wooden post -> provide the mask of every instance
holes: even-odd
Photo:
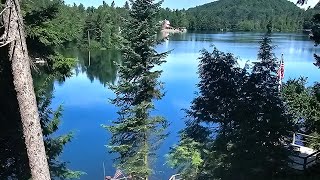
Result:
[[[279,73],[278,76],[279,80],[278,91],[281,92],[282,84],[282,77],[284,74],[283,75],[281,70],[282,66],[282,63],[284,63],[283,53],[281,56],[281,60],[279,70],[278,69]]]
[[[294,145],[296,140],[296,136],[294,132],[293,135],[293,139],[292,144]]]
[[[305,157],[304,160],[303,166],[303,170],[306,170],[307,164],[307,157]]]
[[[92,66],[91,65],[91,52],[89,48],[88,57],[88,67]]]

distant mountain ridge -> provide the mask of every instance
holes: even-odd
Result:
[[[268,22],[272,22],[274,32],[275,31],[295,31],[299,29],[302,29],[305,19],[304,20],[305,11],[301,9],[293,3],[286,0],[219,0],[189,9],[186,11],[189,22],[189,29],[200,30],[226,30],[231,31],[235,30],[248,31],[259,31],[266,30],[266,26]]]

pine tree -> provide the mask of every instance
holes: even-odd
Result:
[[[199,72],[200,82],[198,85],[200,91],[198,95],[192,103],[191,110],[187,112],[189,119],[186,124],[186,128],[181,133],[181,139],[178,146],[174,147],[169,155],[169,161],[174,168],[180,168],[186,179],[253,179],[262,178],[271,179],[279,176],[287,170],[288,166],[290,151],[286,146],[288,138],[295,129],[287,109],[282,100],[278,91],[278,84],[276,74],[277,61],[272,52],[274,47],[271,44],[270,33],[267,33],[260,43],[260,48],[258,56],[259,62],[255,63],[251,73],[246,69],[240,69],[237,65],[237,59],[231,55],[222,53],[215,49],[212,54],[205,51],[200,59]],[[194,148],[187,148],[189,143],[194,144]],[[198,153],[202,155],[198,158],[194,158]],[[182,166],[177,165],[178,161]],[[189,154],[189,158],[184,155]]]
[[[285,140],[290,136],[295,129],[291,117],[288,113],[286,107],[283,102],[278,91],[278,84],[276,72],[277,60],[272,51],[274,48],[271,44],[270,31],[263,38],[260,44],[260,49],[258,55],[259,62],[254,65],[252,72],[247,81],[245,82],[243,90],[245,95],[239,110],[239,119],[238,136],[242,137],[235,146],[238,147],[236,154],[234,157],[235,165],[234,170],[242,172],[241,174],[243,177],[254,178],[263,176],[267,178],[271,178],[285,172],[288,167],[288,157],[291,152],[284,144],[289,143]]]
[[[115,1],[112,1],[111,6],[113,8],[115,8]]]
[[[112,153],[116,153],[120,156],[116,160],[117,166],[125,171],[125,173],[129,174],[135,179],[147,179],[152,172],[151,165],[150,166],[152,156],[159,143],[158,142],[165,137],[164,131],[168,125],[166,120],[162,117],[158,116],[152,116],[151,113],[155,108],[153,101],[161,99],[164,95],[161,91],[163,84],[158,80],[162,72],[153,68],[162,64],[167,53],[156,53],[155,46],[160,43],[155,37],[160,25],[154,18],[159,10],[161,3],[156,3],[152,0],[137,0],[132,2],[132,7],[130,13],[130,17],[122,33],[126,43],[122,48],[123,56],[123,60],[122,65],[119,65],[119,79],[116,85],[111,87],[117,96],[111,102],[119,108],[118,112],[119,116],[117,120],[113,121],[113,125],[106,128],[113,134],[109,146]]]
[[[208,179],[223,178],[228,170],[228,165],[223,155],[227,153],[226,145],[230,144],[235,137],[233,130],[235,127],[235,112],[238,107],[239,101],[239,93],[241,90],[241,85],[246,74],[245,71],[238,67],[236,58],[231,54],[226,54],[220,51],[215,48],[212,53],[203,50],[200,60],[198,73],[200,80],[198,84],[199,92],[196,97],[192,102],[192,106],[187,112],[188,119],[186,123],[186,127],[181,133],[181,139],[178,146],[174,147],[169,154],[169,163],[175,168],[179,168],[185,179]],[[189,148],[190,144],[194,144],[195,149]],[[184,154],[191,155],[188,157],[184,157]],[[183,154],[182,149],[188,152]],[[201,156],[197,157],[200,152]]]
[[[127,11],[128,10],[130,9],[130,5],[129,5],[128,1],[126,1],[124,7]]]

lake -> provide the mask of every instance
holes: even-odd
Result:
[[[69,168],[83,171],[88,174],[81,177],[84,180],[103,180],[103,170],[102,165],[104,161],[107,176],[108,175],[113,175],[115,171],[112,159],[116,155],[110,155],[106,146],[110,137],[109,133],[101,127],[101,124],[108,124],[117,117],[116,108],[108,102],[108,99],[114,97],[113,93],[108,88],[106,84],[115,82],[117,78],[116,74],[117,70],[113,62],[121,59],[119,53],[112,51],[107,51],[89,52],[79,52],[71,50],[65,50],[64,54],[71,57],[74,56],[78,58],[78,65],[73,71],[73,76],[69,78],[64,82],[55,82],[54,99],[52,105],[54,108],[61,104],[64,106],[63,121],[58,134],[74,131],[75,136],[72,142],[67,145],[61,158],[62,159],[70,162]],[[261,33],[187,33],[173,35],[168,41],[157,47],[158,52],[173,50],[167,58],[167,63],[160,67],[164,71],[161,79],[165,84],[165,89],[166,95],[162,100],[156,103],[157,111],[154,113],[164,116],[171,124],[169,129],[170,135],[160,148],[158,154],[158,161],[154,166],[156,171],[152,179],[166,180],[174,171],[166,166],[164,156],[168,151],[170,146],[178,142],[178,131],[184,127],[184,118],[185,114],[181,109],[189,107],[190,103],[194,97],[194,92],[197,90],[195,85],[198,81],[197,70],[199,51],[204,48],[210,50],[212,45],[216,46],[219,50],[232,53],[241,58],[238,65],[242,66],[248,61],[256,61],[259,42],[263,34]],[[280,58],[282,53],[284,54],[285,66],[285,81],[289,78],[297,78],[301,76],[308,77],[309,85],[320,79],[320,70],[313,65],[314,60],[313,53],[320,53],[320,48],[315,48],[313,42],[309,40],[307,35],[303,34],[281,33],[275,33],[272,37],[274,45],[276,45],[275,54]]]

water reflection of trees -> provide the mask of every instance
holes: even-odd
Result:
[[[86,73],[87,77],[91,80],[91,82],[95,80],[95,79],[99,80],[101,84],[105,85],[108,83],[114,83],[116,79],[117,75],[117,68],[116,63],[120,63],[121,55],[119,51],[111,50],[106,50],[104,51],[79,52],[78,55],[78,66],[76,70],[76,73],[80,71],[83,73]]]

